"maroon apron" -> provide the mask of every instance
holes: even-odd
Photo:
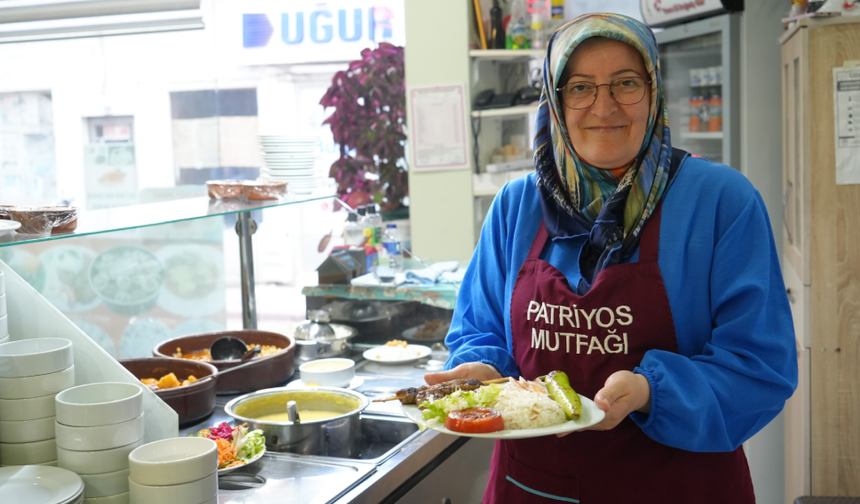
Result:
[[[635,369],[648,350],[655,349],[678,353],[671,309],[657,261],[661,213],[660,204],[642,232],[639,262],[614,265],[600,272],[589,292],[582,296],[573,293],[564,274],[539,257],[549,237],[543,222],[519,274],[512,294],[511,321],[514,358],[524,379],[534,379],[555,369],[566,372],[574,389],[592,399],[614,371]],[[681,450],[653,441],[628,416],[612,430],[575,432],[564,437],[548,436],[519,440],[497,440],[484,504],[569,502],[586,504],[609,503],[693,503],[746,504],[755,502],[748,466],[742,448],[729,452],[704,453]]]

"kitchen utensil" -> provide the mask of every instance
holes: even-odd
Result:
[[[117,471],[128,467],[128,457],[129,453],[144,443],[143,437],[133,443],[116,448],[105,450],[75,451],[57,447],[55,441],[51,440],[55,450],[55,456],[59,466],[79,474],[98,474]]]
[[[230,336],[227,336],[217,339],[210,345],[209,349],[212,360],[224,360],[241,359],[248,350],[247,346],[243,340]]]
[[[307,315],[309,320],[298,327],[296,336],[301,339],[308,340],[328,340],[336,338],[336,334],[333,328],[329,325],[330,317],[326,311],[322,310],[308,310]]]
[[[129,454],[130,478],[139,484],[152,486],[175,485],[193,482],[202,479],[218,469],[218,455],[217,444],[213,440],[202,437],[185,437],[165,439],[146,444],[136,449]]]
[[[306,362],[314,359],[341,356],[349,351],[348,342],[358,333],[353,327],[337,324],[330,324],[330,314],[324,310],[308,310],[308,320],[297,327],[295,334],[299,353],[298,357],[300,361]]]
[[[361,444],[360,414],[369,404],[369,400],[362,394],[351,390],[327,387],[315,387],[299,390],[291,390],[280,388],[256,391],[233,399],[225,407],[225,412],[239,422],[248,424],[248,429],[261,429],[266,439],[266,449],[299,454],[344,457],[358,456]],[[323,411],[340,412],[339,416],[318,420],[303,419],[299,422],[260,420],[260,416],[284,413],[284,407],[290,401],[295,401],[299,411]]]
[[[64,425],[85,427],[111,424],[123,422],[136,418],[143,412],[143,396],[142,385],[123,383],[102,382],[82,385],[70,388],[56,395],[56,421]]]
[[[48,417],[47,418],[19,421],[0,421],[0,442],[5,443],[19,443],[41,441],[48,440],[54,438],[54,429],[55,417]]]
[[[316,360],[302,364],[299,368],[301,379],[308,384],[312,383],[323,386],[340,387],[347,387],[355,375],[355,363],[352,359],[338,358]]]
[[[36,338],[15,341],[3,345],[0,349],[0,378],[17,378],[44,375],[64,370],[73,364],[72,345],[69,340],[60,338]]]
[[[55,429],[57,446],[69,450],[81,451],[104,450],[111,449],[130,444],[142,438],[144,434],[144,414],[131,420],[115,424],[86,427],[71,427],[59,423],[55,423]]]
[[[17,378],[0,378],[0,399],[22,399],[39,397],[52,394],[56,394],[74,385],[75,375],[74,365],[58,372],[43,375]]]
[[[218,493],[217,474],[214,470],[211,474],[202,479],[187,483],[175,485],[161,485],[157,486],[143,485],[134,481],[134,476],[129,477],[129,485],[130,503],[135,504],[186,504],[207,502]]]
[[[296,423],[301,421],[297,405],[295,401],[291,400],[287,404],[288,417],[290,422]]]
[[[216,339],[226,336],[236,337],[251,345],[272,345],[284,349],[274,355],[278,356],[271,359],[258,358],[247,361],[253,364],[244,368],[241,372],[234,373],[217,380],[216,389],[218,394],[233,394],[284,384],[292,375],[294,370],[295,344],[293,338],[274,332],[247,329],[235,331],[223,331],[183,336],[167,340],[155,346],[152,353],[157,357],[172,357],[177,348],[181,348],[185,353],[208,348]],[[239,359],[222,361],[214,360],[210,363],[220,371],[243,364]]]

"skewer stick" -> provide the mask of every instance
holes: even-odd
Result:
[[[482,381],[482,383],[486,385],[490,384],[499,383],[503,383],[508,381],[512,378],[508,377],[506,378],[501,378],[490,380]]]
[[[395,396],[391,396],[393,397],[390,397],[382,399],[377,399],[371,401],[373,402],[386,402],[394,400],[398,400],[399,398]]]

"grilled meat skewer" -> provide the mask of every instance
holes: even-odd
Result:
[[[483,385],[481,381],[473,379],[456,379],[430,386],[412,387],[404,389],[398,390],[394,397],[375,401],[380,402],[397,399],[403,404],[414,404],[419,405],[427,401],[431,401],[439,399],[448,395],[458,390],[464,390],[469,391],[477,389]]]

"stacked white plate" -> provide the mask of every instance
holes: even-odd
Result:
[[[9,342],[7,309],[6,302],[4,272],[0,271],[0,344]]]
[[[217,471],[218,463],[217,444],[208,438],[192,437],[165,439],[144,445],[131,452],[129,456],[129,495],[131,504],[218,504],[218,488]]]
[[[74,385],[74,372],[72,346],[69,340],[57,338],[38,338],[21,340],[0,344],[0,466],[12,466],[34,464],[56,465],[57,455],[54,426],[55,420],[55,396],[60,392]]]
[[[71,471],[55,467],[48,467],[36,465],[0,467],[0,494],[3,502],[27,504],[83,504],[84,485],[80,477]]]
[[[291,193],[300,194],[307,194],[313,192],[319,182],[314,171],[315,164],[318,157],[319,136],[286,136],[260,135],[259,139],[265,165],[261,170],[261,179],[284,181],[288,182],[287,190]]]
[[[56,396],[57,457],[59,467],[73,471],[84,481],[84,504],[129,504],[129,467],[128,456],[133,450],[142,445],[144,432],[143,418],[142,390],[140,386],[128,383],[95,383],[69,388]]]

